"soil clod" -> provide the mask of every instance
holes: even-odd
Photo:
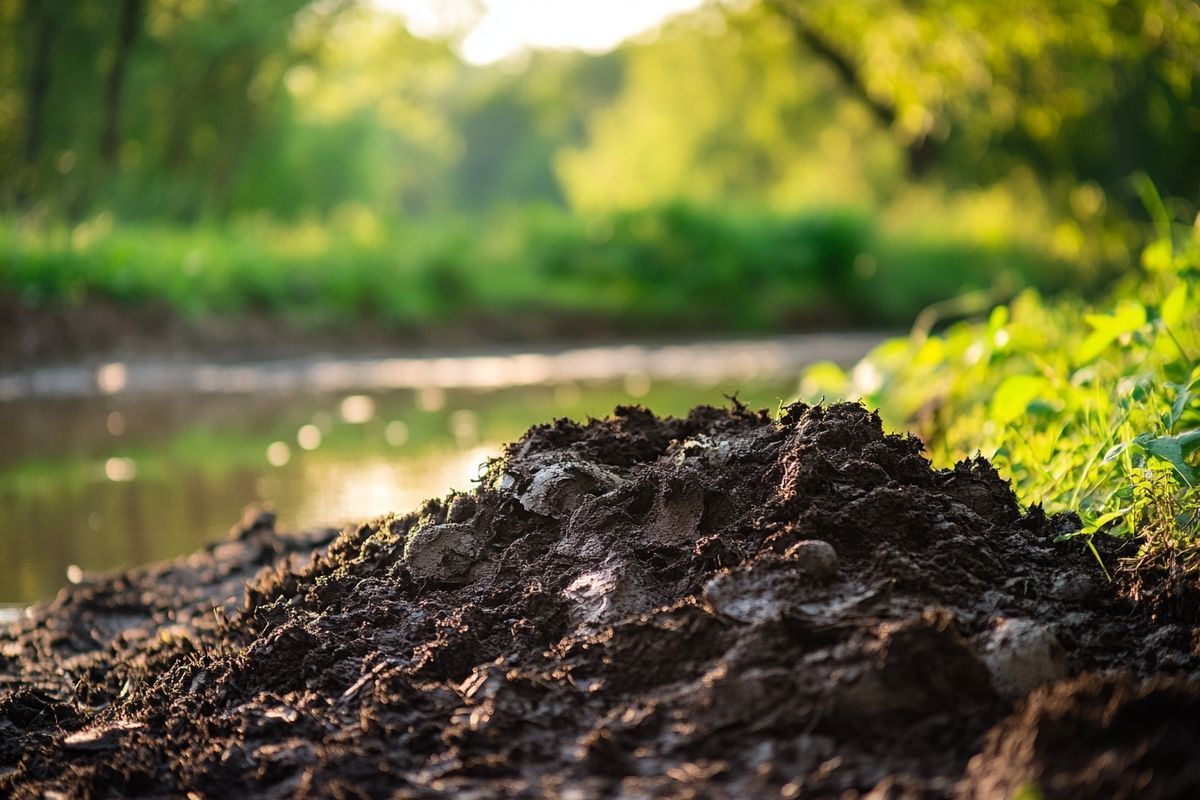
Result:
[[[466,581],[481,549],[476,531],[470,525],[451,522],[420,526],[410,534],[404,549],[404,562],[414,580],[421,582],[430,581],[441,583],[461,583]]]

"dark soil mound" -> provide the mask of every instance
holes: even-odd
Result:
[[[1118,593],[1080,543],[1058,541],[1074,520],[1020,512],[1007,486],[982,459],[935,472],[915,439],[883,435],[878,418],[853,405],[827,408],[790,407],[778,421],[744,410],[697,409],[686,419],[659,419],[639,408],[622,408],[612,420],[539,426],[509,448],[477,490],[347,531],[294,538],[275,533],[269,516],[249,517],[230,540],[188,560],[67,590],[0,638],[0,794],[86,796],[557,797],[1012,797],[1200,797],[1200,675],[1195,620],[1158,621]]]

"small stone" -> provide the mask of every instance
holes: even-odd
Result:
[[[819,581],[824,581],[832,579],[838,571],[839,563],[837,552],[829,542],[814,539],[800,541],[791,546],[785,553],[785,558],[794,561],[797,567],[808,576]]]
[[[716,467],[728,462],[732,453],[732,447],[728,441],[715,439],[705,434],[699,434],[678,444],[675,449],[675,459],[677,464],[682,465],[690,461],[698,462],[711,467]]]
[[[1039,686],[1069,677],[1070,672],[1064,649],[1054,633],[1046,626],[1030,619],[1010,618],[1000,620],[996,627],[979,638],[979,655],[991,674],[993,685],[1000,694],[1010,700],[1020,699]]]
[[[1085,573],[1064,573],[1054,577],[1047,589],[1047,593],[1056,598],[1066,602],[1077,603],[1085,602],[1088,596],[1096,590],[1095,578]]]
[[[443,523],[420,527],[409,536],[404,551],[404,563],[414,580],[455,584],[466,583],[472,567],[478,559],[481,546],[473,526],[457,523]]]
[[[625,484],[620,477],[596,465],[580,461],[568,461],[544,467],[534,475],[529,489],[520,496],[521,505],[531,512],[558,519],[567,518],[585,497],[604,494]]]

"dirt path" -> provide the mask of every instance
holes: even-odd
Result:
[[[300,539],[276,534],[269,516],[247,518],[230,541],[184,561],[70,589],[0,637],[0,793],[17,796],[374,797],[998,797],[1200,797],[1200,665],[1195,618],[1152,618],[1106,581],[1085,547],[1058,540],[1073,520],[1019,511],[1008,488],[982,460],[934,472],[914,439],[883,435],[878,419],[853,405],[826,409],[791,407],[778,422],[746,410],[698,409],[682,421],[627,408],[608,421],[538,427],[512,446],[475,492],[428,503],[410,516],[381,518],[331,540],[328,531]]]

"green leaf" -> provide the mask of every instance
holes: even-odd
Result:
[[[1172,428],[1177,424],[1185,411],[1193,396],[1192,392],[1185,388],[1179,387],[1176,398],[1172,405],[1169,422],[1169,427]]]
[[[1160,315],[1163,322],[1168,328],[1178,329],[1185,320],[1187,309],[1188,285],[1181,282],[1167,297],[1160,306]]]
[[[1192,467],[1186,459],[1200,449],[1200,430],[1194,430],[1172,436],[1156,437],[1150,434],[1142,434],[1134,438],[1133,444],[1139,447],[1152,456],[1166,461],[1172,465],[1186,483],[1192,486],[1200,485],[1200,468]]]
[[[1086,314],[1085,319],[1095,330],[1118,335],[1136,330],[1146,324],[1147,316],[1145,306],[1135,300],[1122,299],[1111,314]]]
[[[1111,447],[1105,454],[1102,460],[1102,463],[1110,463],[1116,459],[1128,448],[1130,443],[1124,442]]]
[[[1085,364],[1094,359],[1120,337],[1138,330],[1146,324],[1147,316],[1145,306],[1136,301],[1127,299],[1121,301],[1112,314],[1085,314],[1085,320],[1093,329],[1075,353],[1076,363]]]
[[[1076,351],[1075,357],[1078,364],[1086,364],[1092,361],[1115,341],[1118,335],[1107,330],[1096,330],[1087,336]]]
[[[1129,299],[1123,299],[1118,304],[1112,318],[1112,323],[1120,334],[1132,332],[1137,330],[1145,325],[1147,321],[1147,314],[1145,306],[1139,302]]]
[[[1164,238],[1157,240],[1144,249],[1142,255],[1142,264],[1149,271],[1169,271],[1173,264],[1173,254],[1171,240]]]
[[[1031,403],[1038,398],[1041,393],[1047,389],[1047,383],[1043,378],[1031,375],[1013,375],[1006,378],[1000,385],[993,396],[991,403],[991,414],[996,424],[1004,425],[1026,414]]]
[[[845,396],[849,388],[849,378],[843,369],[835,363],[830,361],[821,361],[813,364],[804,371],[800,386],[800,395],[805,398],[817,399],[822,398],[836,398]]]
[[[1089,521],[1081,531],[1081,533],[1092,533],[1098,531],[1108,524],[1123,517],[1131,511],[1131,507],[1126,506],[1121,508],[1102,514]]]
[[[1028,403],[1026,407],[1027,413],[1042,417],[1050,417],[1058,413],[1061,409],[1061,405],[1051,401],[1039,398],[1035,398]]]

